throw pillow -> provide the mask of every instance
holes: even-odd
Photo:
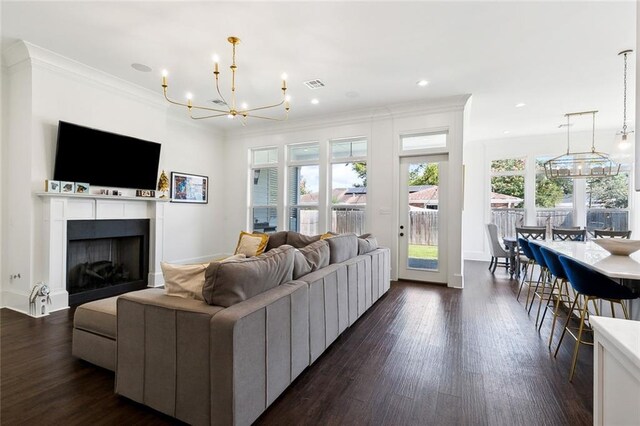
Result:
[[[202,291],[204,299],[208,304],[217,306],[228,307],[253,297],[292,279],[294,260],[294,247],[284,245],[261,255],[243,260],[231,262],[211,262],[205,272],[205,283]]]
[[[204,301],[202,294],[202,290],[205,282],[205,274],[208,264],[172,264],[165,262],[161,262],[161,267],[165,283],[165,293],[170,296],[194,299]],[[227,262],[246,258],[245,254],[239,254],[222,259],[221,262]]]
[[[358,237],[358,255],[366,254],[375,250],[378,248],[378,243],[376,238],[368,234],[367,238]]]
[[[335,236],[339,235],[339,234],[329,231],[330,232],[325,233],[320,236],[320,239],[323,240],[334,237]]]
[[[205,272],[208,265],[204,264],[180,265],[161,262],[161,267],[164,278],[165,291],[167,295],[194,299],[203,301],[202,290],[205,279]]]
[[[265,250],[269,237],[267,234],[252,234],[242,231],[241,230],[237,246],[235,250],[234,254],[243,254],[250,257],[256,256],[262,254]]]
[[[354,233],[349,234],[342,234],[325,240],[328,242],[330,250],[330,264],[340,263],[357,256],[358,254],[358,237]]]
[[[329,265],[330,254],[328,241],[321,240],[300,249],[296,249],[295,253],[293,275],[293,279],[296,279],[309,273],[325,267]]]

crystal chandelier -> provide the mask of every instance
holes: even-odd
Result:
[[[614,176],[619,173],[620,165],[611,160],[608,154],[596,151],[595,148],[595,114],[599,111],[585,111],[565,114],[567,121],[566,125],[567,131],[567,153],[551,159],[544,163],[545,175],[549,179],[558,178],[594,178]],[[591,151],[585,152],[570,152],[570,118],[574,116],[580,116],[583,115],[592,115],[592,140]]]
[[[173,100],[168,97],[168,85],[167,81],[168,73],[165,69],[162,76],[162,86],[165,99],[172,104],[186,107],[191,118],[196,120],[226,116],[231,119],[240,117],[244,126],[247,118],[248,117],[276,121],[283,121],[287,119],[290,108],[289,103],[289,98],[286,94],[286,82],[287,78],[286,74],[282,74],[282,100],[278,103],[248,109],[248,105],[244,104],[238,106],[236,102],[236,72],[238,68],[236,64],[236,46],[241,42],[238,37],[231,36],[227,38],[228,42],[232,45],[231,86],[229,103],[222,94],[219,87],[219,58],[215,54],[213,58],[214,66],[215,86],[220,99],[219,103],[225,108],[223,109],[192,104],[192,95],[188,93],[186,103],[180,102]],[[255,112],[279,107],[284,106],[284,116],[280,117],[270,117],[257,114]],[[194,115],[194,110],[204,112],[205,115]]]
[[[624,86],[623,99],[623,123],[622,130],[616,134],[621,137],[619,144],[621,149],[625,149],[629,148],[631,144],[627,137],[634,132],[627,130],[627,56],[634,51],[630,49],[621,52],[617,55],[624,55]]]

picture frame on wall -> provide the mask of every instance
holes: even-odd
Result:
[[[206,176],[190,174],[178,172],[171,172],[171,202],[206,204],[208,203],[208,177]]]

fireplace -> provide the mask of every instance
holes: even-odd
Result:
[[[149,268],[149,219],[130,219],[128,220],[68,220],[67,225],[67,289],[69,296],[69,304],[74,305],[131,291],[146,288]]]

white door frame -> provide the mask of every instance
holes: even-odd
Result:
[[[398,227],[397,231],[398,245],[398,279],[405,279],[446,284],[448,280],[448,252],[447,237],[448,221],[447,217],[448,203],[447,197],[448,193],[448,154],[431,154],[428,155],[404,156],[399,158],[400,177],[399,182]],[[431,270],[408,267],[409,217],[409,206],[408,202],[409,192],[409,164],[414,164],[419,162],[432,163],[439,162],[438,209],[438,270]]]

